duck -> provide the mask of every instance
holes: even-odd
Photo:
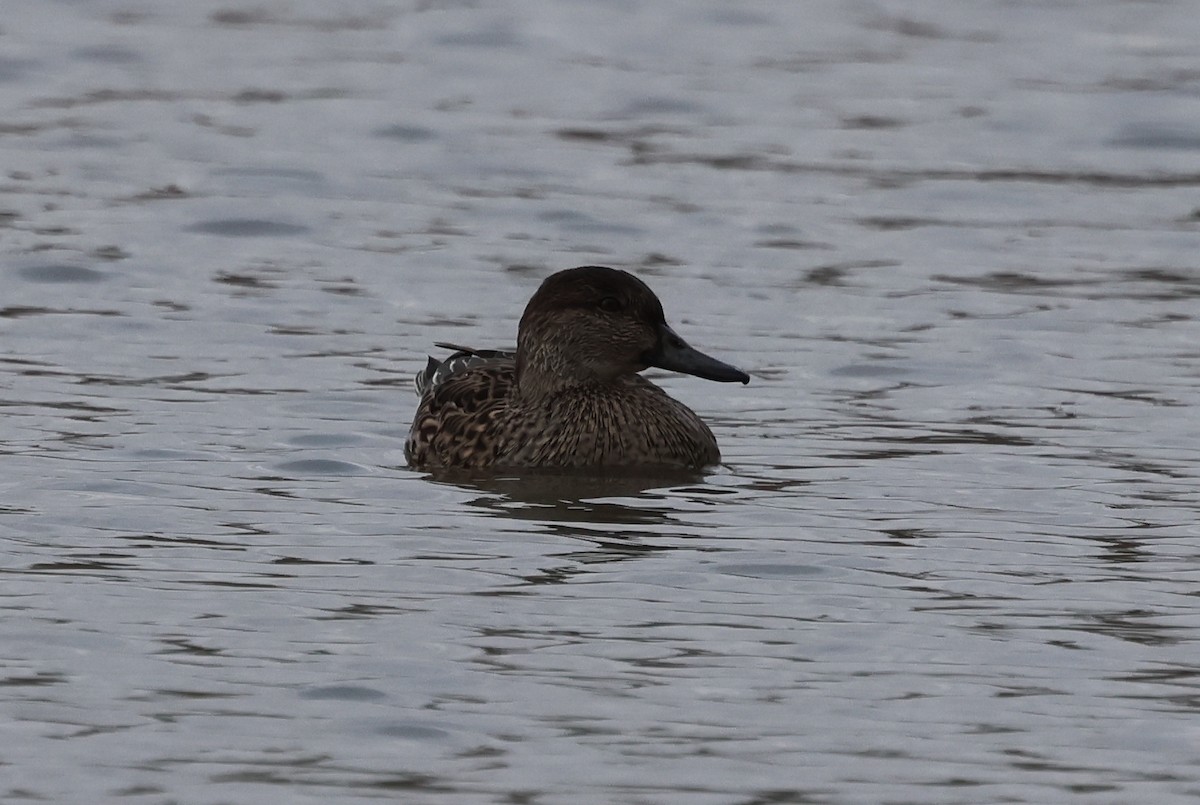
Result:
[[[642,280],[627,271],[601,266],[583,266],[556,272],[545,279],[529,301],[519,322],[516,351],[480,349],[440,342],[436,345],[454,353],[441,361],[431,356],[415,380],[419,401],[404,450],[409,466],[415,470],[492,470],[532,468],[654,468],[695,470],[721,462],[717,441],[708,425],[692,410],[638,373],[652,366],[719,382],[750,382],[746,372],[695,349],[667,324],[660,300]]]

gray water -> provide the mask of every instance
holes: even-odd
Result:
[[[6,0],[0,24],[0,567],[0,801],[72,803],[740,803],[1191,803],[1200,797],[1200,263],[1200,15],[1187,0],[1155,2],[507,2]],[[692,343],[753,373],[749,387],[651,375],[713,424],[726,464],[696,478],[439,480],[404,468],[403,442],[415,404],[410,380],[435,340],[508,346],[525,300],[551,271],[590,262],[630,268],[658,291],[672,325]]]

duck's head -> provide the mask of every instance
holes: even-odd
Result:
[[[661,303],[647,285],[628,272],[604,267],[586,266],[557,272],[546,279],[528,303],[521,320],[518,338],[518,382],[523,389],[535,385],[545,391],[576,385],[611,382],[623,375],[637,373],[651,366],[681,372],[716,381],[749,383],[747,373],[692,348],[666,324]]]

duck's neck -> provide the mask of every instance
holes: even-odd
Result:
[[[519,342],[516,363],[516,392],[523,402],[534,403],[572,391],[595,387],[601,384],[600,379],[579,362],[572,360],[562,351],[533,347]]]
[[[548,364],[535,360],[522,360],[519,356],[517,364],[516,390],[521,400],[527,403],[536,403],[588,385],[586,379],[561,373],[569,367],[557,367],[552,363]]]

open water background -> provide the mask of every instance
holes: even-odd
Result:
[[[5,0],[0,43],[0,801],[74,803],[739,803],[1194,803],[1200,795],[1200,16],[1191,2],[580,2]],[[634,269],[661,295],[670,321],[694,344],[752,372],[748,388],[660,374],[656,379],[713,423],[727,464],[696,479],[436,479],[405,469],[402,446],[415,403],[409,380],[435,340],[511,345],[522,306],[547,273],[587,262]]]

